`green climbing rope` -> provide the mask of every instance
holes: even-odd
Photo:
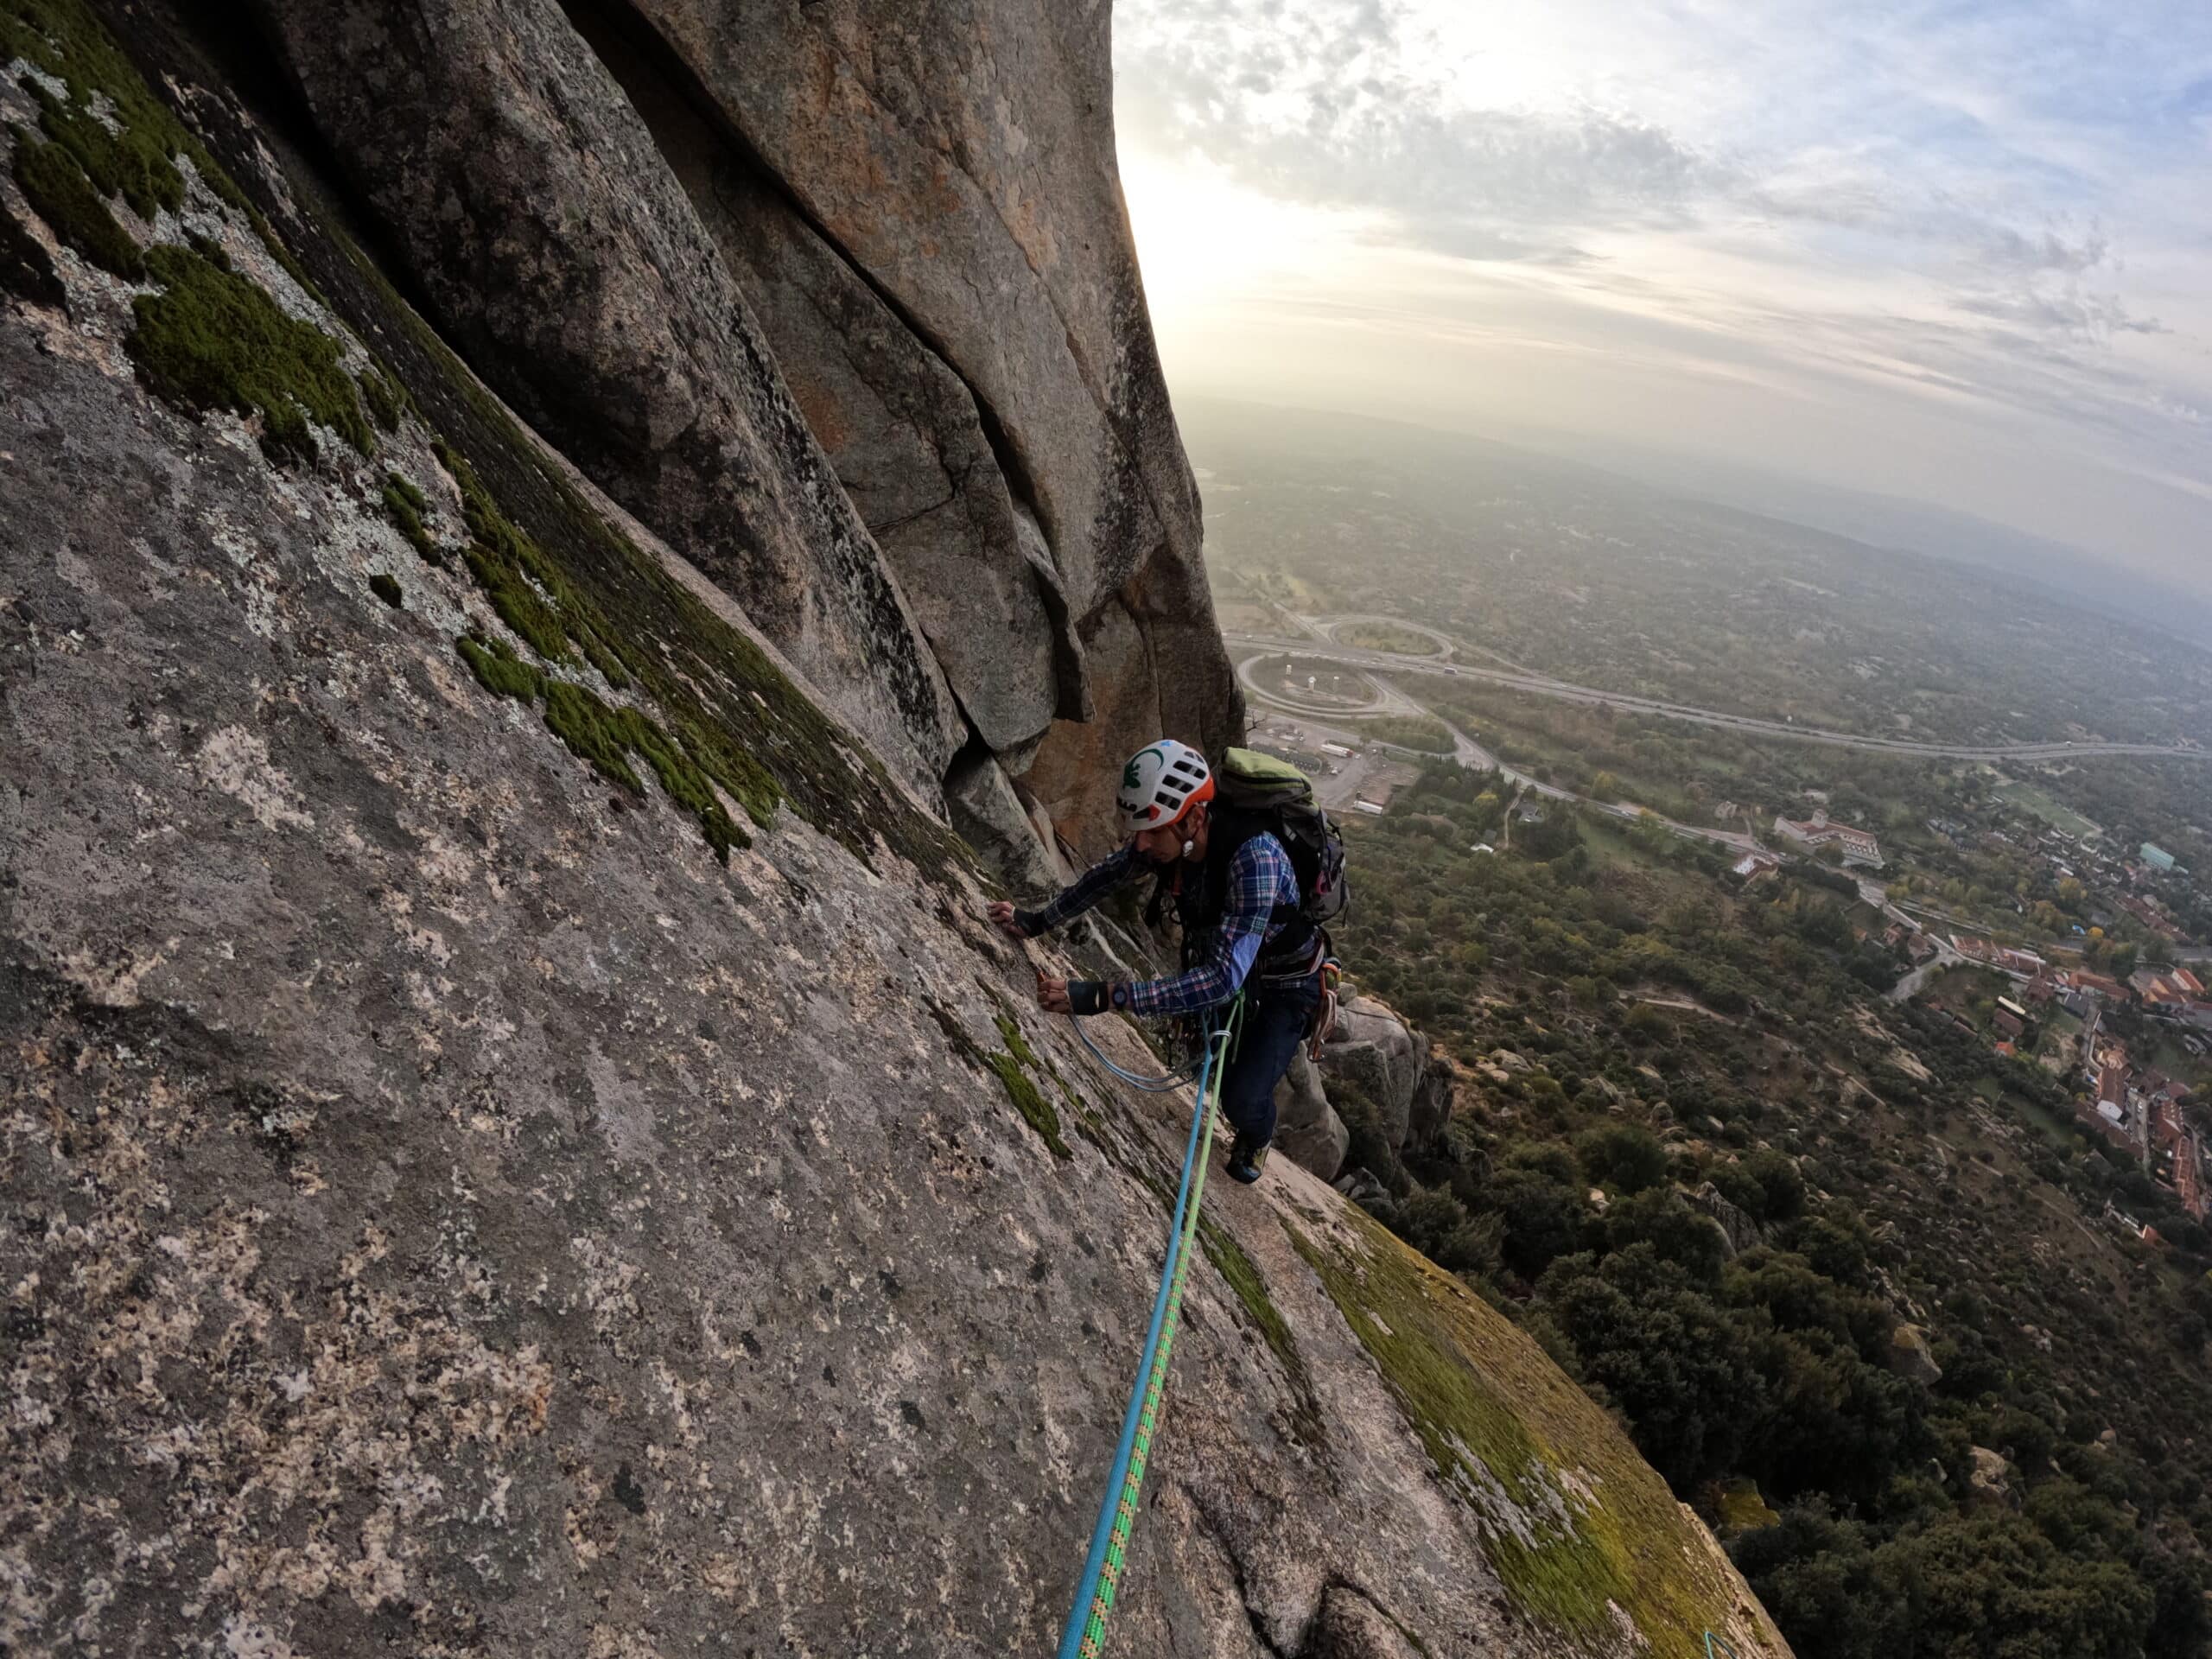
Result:
[[[1223,1075],[1240,1029],[1243,1001],[1239,997],[1220,1028],[1208,1035],[1191,1139],[1164,1274],[1156,1340],[1144,1378],[1118,1492],[1112,1507],[1110,1529],[1093,1541],[1093,1550],[1063,1636],[1060,1659],[1102,1659],[1105,1627],[1126,1563],[1128,1545],[1137,1516],[1152,1438],[1162,1411],[1174,1338],[1194,1245]]]

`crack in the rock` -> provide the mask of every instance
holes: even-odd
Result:
[[[599,42],[609,32],[637,53],[646,71],[686,105],[734,162],[749,171],[808,233],[880,302],[893,319],[960,385],[969,400],[981,433],[1017,512],[1026,512],[1037,527],[1054,580],[1036,584],[1052,629],[1058,713],[1084,707],[1084,654],[1075,632],[1076,619],[1059,582],[1065,578],[1049,512],[1036,478],[990,401],[957,361],[950,348],[843,245],[733,120],[690,65],[631,0],[560,0],[566,16],[626,99],[636,108],[637,94]],[[640,109],[638,114],[657,150],[662,142]],[[912,521],[912,517],[870,531],[878,537]]]

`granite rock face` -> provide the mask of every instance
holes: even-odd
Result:
[[[971,857],[738,603],[501,404],[344,233],[321,179],[157,7],[127,14],[164,102],[151,105],[74,0],[45,0],[65,29],[0,62],[0,207],[32,238],[63,299],[0,297],[0,1316],[10,1435],[0,1468],[0,1646],[11,1652],[661,1655],[1047,1652],[1079,1564],[1143,1329],[1189,1101],[1127,1095],[1026,997],[1044,955],[991,933]],[[1514,1327],[1283,1159],[1255,1190],[1217,1181],[1110,1651],[1314,1659],[1635,1658],[1720,1632],[1744,1659],[1787,1654],[1724,1560],[1606,1416]],[[175,159],[176,204],[116,217],[152,273],[134,287],[91,265],[22,202],[5,163],[40,118],[32,85],[107,115]],[[1148,1058],[1111,1020],[1095,1033],[1129,1066]]]
[[[1052,782],[1035,787],[1074,842],[1086,846],[1108,830],[1112,766],[1100,785],[1097,752],[1118,760],[1165,733],[1216,751],[1241,736],[1243,709],[1204,582],[1198,494],[1176,430],[1154,346],[1119,183],[1112,126],[1109,9],[1030,0],[843,0],[716,5],[696,0],[630,0],[626,10],[692,79],[704,105],[787,193],[791,206],[970,395],[918,401],[887,422],[845,372],[871,356],[876,314],[850,323],[811,302],[761,307],[772,340],[817,392],[801,400],[850,480],[867,472],[874,435],[934,446],[952,463],[989,442],[996,475],[950,493],[936,523],[905,521],[912,556],[946,560],[942,542],[961,521],[996,523],[1002,493],[1052,572],[1048,600],[1065,614],[1058,712],[1071,716],[1100,702],[1091,727],[1057,727],[1045,742]],[[1127,652],[1088,667],[1065,650],[1068,639],[1101,627],[1144,635],[1143,697],[1124,695],[1133,664]],[[877,499],[869,522],[879,531],[938,498]]]
[[[925,791],[963,740],[957,708],[906,600],[789,397],[739,288],[633,107],[554,0],[463,0],[462,4],[390,5],[366,0],[268,0],[262,11],[322,136],[395,245],[442,328],[504,396],[601,486],[736,596],[769,637],[837,702],[841,711]]]

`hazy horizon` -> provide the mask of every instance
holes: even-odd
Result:
[[[1930,506],[2088,550],[2157,583],[2212,598],[2203,547],[2212,512],[2212,239],[2201,219],[2212,194],[2212,13],[2158,3],[2101,13],[2071,3],[1748,7],[1736,3],[1504,5],[1472,17],[1437,0],[1328,0],[1292,10],[1272,0],[1123,0],[1116,11],[1116,116],[1122,171],[1160,344],[1173,391],[1389,418],[1517,442],[1539,431]]]

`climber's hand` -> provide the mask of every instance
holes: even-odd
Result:
[[[988,906],[987,913],[991,924],[1009,938],[1018,940],[1026,939],[1030,936],[1022,923],[1015,906],[1009,901],[993,901]]]
[[[1072,1013],[1069,992],[1069,982],[1065,978],[1052,976],[1039,969],[1037,977],[1037,995],[1039,1007],[1048,1013]]]

